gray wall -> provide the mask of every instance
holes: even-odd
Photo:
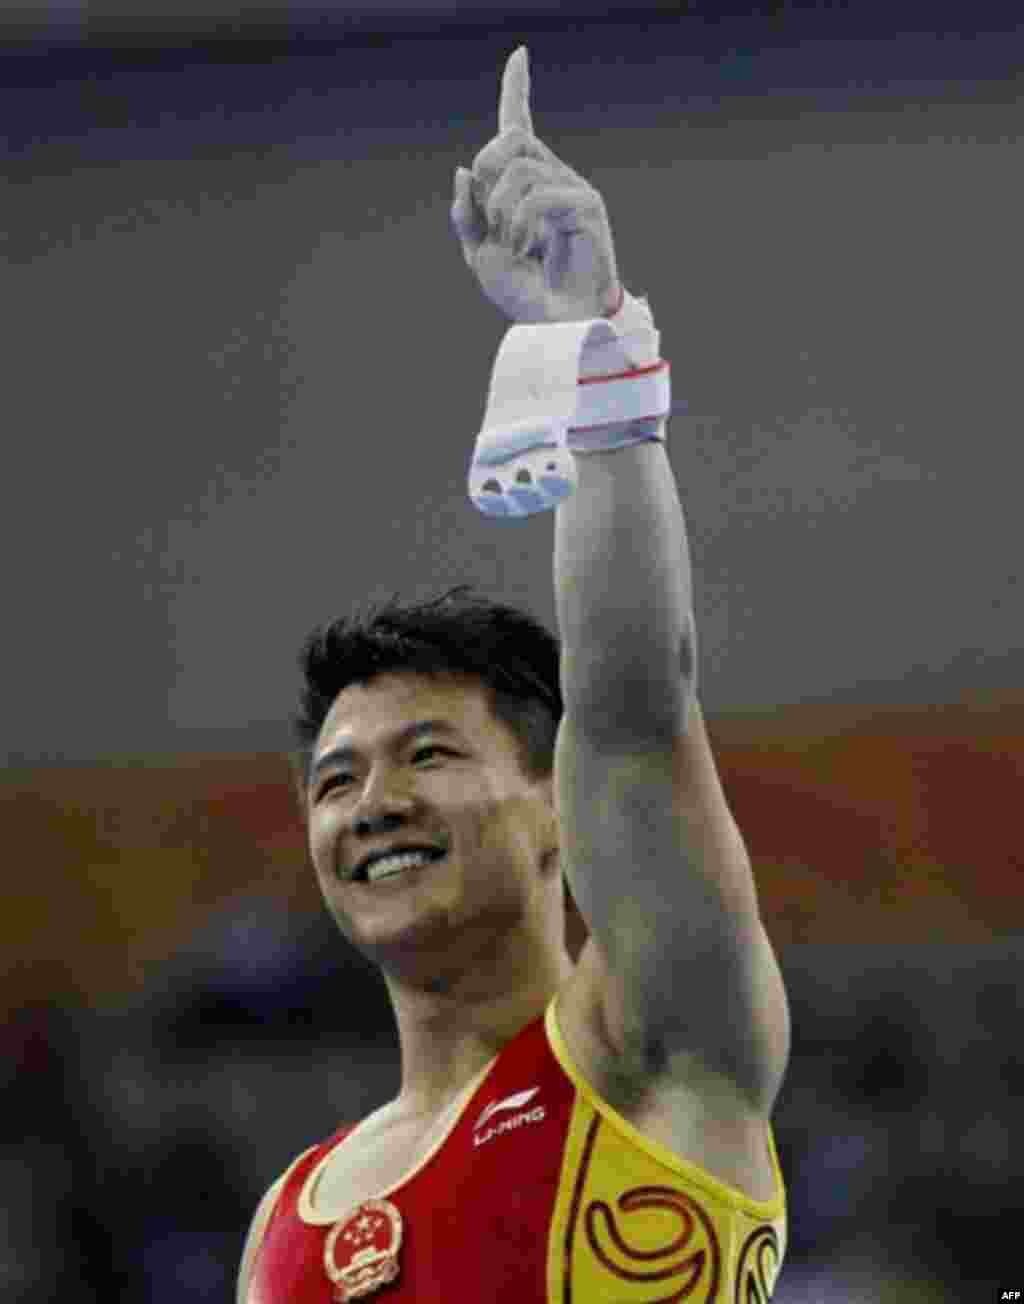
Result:
[[[482,31],[472,40],[397,42],[240,64],[120,66],[100,76],[26,77],[0,92],[7,135],[2,213],[3,449],[0,522],[5,609],[3,750],[9,762],[284,744],[295,687],[294,654],[309,626],[369,597],[471,581],[552,621],[550,518],[500,525],[478,516],[464,494],[465,475],[504,321],[478,291],[447,224],[453,174],[493,135],[500,65],[523,35]],[[924,702],[1020,690],[1022,620],[1017,586],[1021,480],[1020,353],[1023,106],[1008,75],[1022,46],[1017,35],[856,41],[688,46],[684,24],[530,34],[535,130],[605,195],[627,288],[649,294],[687,415],[672,418],[669,443],[691,531],[706,710],[772,709],[795,701]]]

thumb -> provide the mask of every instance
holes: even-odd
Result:
[[[471,188],[472,174],[468,169],[457,167],[455,174],[455,195],[451,210],[451,221],[462,246],[467,262],[471,259],[487,234],[486,220],[476,204]]]

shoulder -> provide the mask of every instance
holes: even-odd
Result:
[[[347,1124],[325,1140],[302,1151],[264,1193],[251,1220],[243,1249],[237,1281],[236,1304],[246,1304],[249,1285],[257,1254],[278,1201],[287,1183],[299,1165],[321,1153],[352,1128]]]
[[[718,1109],[731,1100],[737,1117],[769,1119],[772,1110],[755,1106],[737,1084],[716,1070],[700,1054],[660,1054],[639,1036],[628,1036],[628,1017],[602,951],[593,938],[587,938],[572,973],[559,989],[555,1010],[558,1026],[574,1065],[590,1085],[613,1108],[625,1113],[663,1092],[676,1096],[682,1091],[701,1101],[706,1096]]]
[[[236,1304],[246,1304],[250,1282],[257,1252],[261,1243],[275,1205],[291,1169],[289,1169],[272,1183],[262,1198],[251,1221],[243,1249],[237,1282]]]
[[[559,1033],[575,1070],[597,1098],[644,1136],[738,1192],[760,1202],[776,1197],[778,1178],[774,1164],[770,1109],[752,1102],[736,1083],[710,1066],[700,1055],[672,1055],[667,1062],[642,1050],[624,1051],[609,1033],[602,1003],[591,969],[601,964],[599,951],[583,951],[576,969],[559,990],[554,1012]]]

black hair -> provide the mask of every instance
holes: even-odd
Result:
[[[511,728],[519,743],[521,765],[531,779],[549,777],[553,770],[556,732],[563,710],[559,674],[559,645],[556,637],[524,610],[491,601],[474,593],[470,585],[460,585],[424,602],[402,602],[395,596],[362,612],[317,628],[306,638],[298,661],[304,678],[300,709],[292,721],[298,746],[291,756],[297,793],[304,799],[314,747],[325,719],[338,694],[353,682],[362,684],[387,671],[410,671],[426,675],[466,675],[481,681],[489,691],[489,702],[495,717]]]

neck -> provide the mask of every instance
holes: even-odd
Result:
[[[393,1106],[397,1116],[428,1119],[436,1116],[528,1024],[543,1013],[551,999],[572,973],[573,964],[561,941],[504,938],[488,947],[488,953],[474,956],[471,963],[415,984],[385,972],[385,977],[397,1021],[402,1063],[401,1091]]]

